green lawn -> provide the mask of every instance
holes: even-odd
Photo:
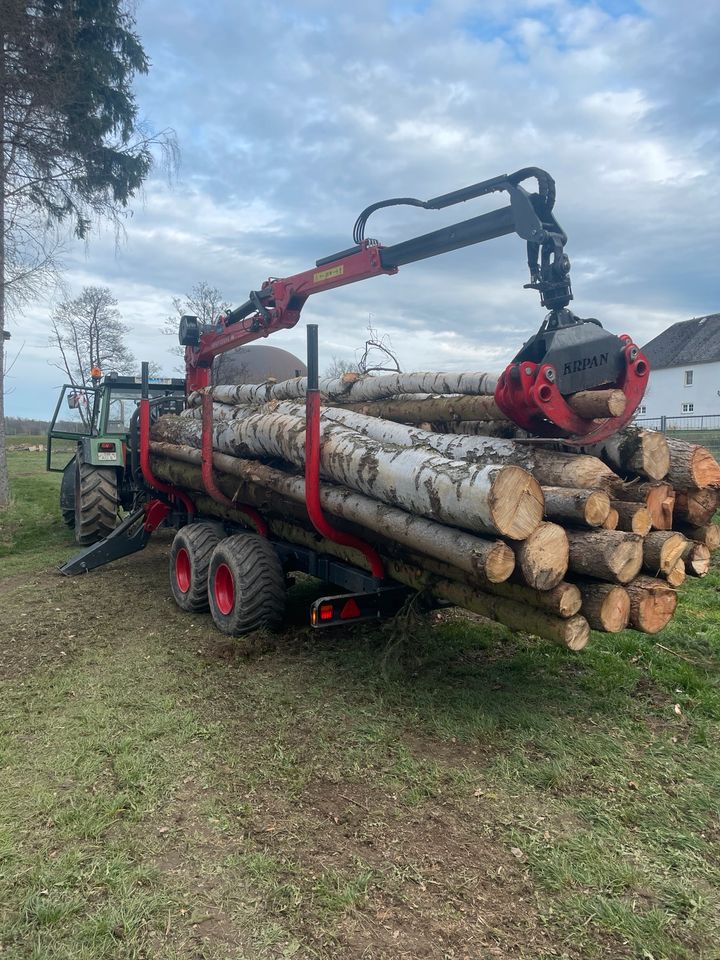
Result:
[[[42,454],[11,454],[14,502],[0,526],[0,685],[0,956],[14,960],[300,958],[398,958],[718,960],[720,936],[720,640],[719,573],[683,586],[677,619],[657,637],[596,635],[580,655],[455,614],[373,630],[312,633],[305,627],[310,583],[296,586],[289,627],[281,636],[230,642],[215,632],[207,615],[184,616],[171,604],[166,578],[167,536],[140,554],[83,578],[61,579],[52,568],[74,548],[55,508],[59,476],[42,473]]]

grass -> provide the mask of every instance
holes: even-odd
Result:
[[[57,479],[41,474],[40,455],[13,453],[13,508],[2,520],[11,533],[2,562],[3,631],[0,646],[0,941],[3,958],[41,960],[61,958],[352,958],[636,958],[640,960],[717,960],[720,937],[720,795],[719,572],[683,586],[678,617],[658,637],[596,635],[580,655],[457,616],[419,623],[389,658],[389,631],[361,629],[313,634],[304,627],[309,584],[297,585],[289,630],[279,637],[229,643],[214,631],[207,615],[184,616],[171,604],[165,578],[167,541],[90,576],[64,580],[47,569],[72,548],[56,512]]]

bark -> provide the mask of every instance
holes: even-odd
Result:
[[[652,519],[649,511],[646,506],[640,503],[635,503],[625,502],[618,500],[612,500],[611,505],[618,515],[618,522],[617,529],[628,531],[644,536],[650,532],[652,525]]]
[[[691,576],[703,577],[706,576],[710,568],[711,554],[709,548],[703,543],[698,543],[694,541],[687,541],[683,554],[683,558],[686,573]]]
[[[586,581],[578,584],[582,599],[581,613],[588,621],[592,629],[610,633],[615,633],[625,629],[628,625],[630,614],[630,596],[624,587],[614,584]]]
[[[678,439],[669,438],[667,441],[670,455],[670,461],[668,475],[668,481],[678,488],[701,488],[720,485],[720,466],[716,460],[707,448]]]
[[[479,420],[494,421],[505,421],[505,416],[491,396],[407,396],[363,403],[343,404],[342,409],[390,421],[416,425],[436,421],[475,421]]]
[[[517,429],[516,425],[511,421],[503,419],[495,421],[486,420],[468,421],[437,421],[423,427],[436,433],[475,436],[483,436],[507,439],[515,439]]]
[[[719,494],[717,489],[710,487],[700,489],[676,490],[675,503],[675,516],[683,522],[698,526],[705,525],[711,521],[718,507]]]
[[[618,500],[643,504],[649,511],[653,528],[660,530],[671,530],[673,525],[673,514],[676,495],[674,489],[668,483],[658,482],[632,482],[625,485],[617,491],[615,495]]]
[[[569,569],[575,574],[623,584],[628,582],[639,573],[643,561],[642,538],[634,534],[619,531],[599,530],[587,531],[567,530],[569,545]]]
[[[640,576],[625,586],[630,598],[630,625],[636,630],[653,635],[664,628],[673,616],[677,603],[677,593],[663,581],[647,576]]]
[[[574,412],[584,418],[590,419],[614,417],[619,416],[624,412],[626,405],[626,397],[622,390],[616,389],[596,390],[581,391],[567,398],[567,403]]]
[[[696,526],[677,522],[676,527],[677,531],[683,534],[687,539],[696,541],[705,544],[712,553],[720,548],[720,525],[711,523],[706,525]]]
[[[686,546],[686,539],[681,533],[670,531],[653,531],[645,537],[643,544],[643,564],[646,570],[654,576],[660,573],[667,575],[682,557]]]
[[[619,513],[615,508],[611,507],[605,520],[602,525],[602,528],[611,531],[617,530],[619,525]]]
[[[562,581],[567,571],[569,554],[568,538],[564,529],[557,524],[544,522],[523,543],[513,544],[516,561],[516,570],[520,581],[535,590],[550,590]]]
[[[513,600],[492,596],[466,584],[453,582],[428,572],[414,565],[390,558],[385,558],[387,576],[413,589],[427,591],[436,597],[505,625],[511,630],[532,634],[550,640],[571,650],[580,650],[586,645],[590,634],[589,627],[584,617],[577,615],[567,618],[557,617],[535,608],[525,607]],[[270,517],[268,523],[271,533],[279,539],[334,556],[368,570],[369,565],[361,553],[322,538],[316,533],[296,524]],[[233,510],[216,503],[205,495],[195,497],[196,505],[202,513],[235,521],[239,519]]]
[[[670,454],[667,440],[662,434],[629,426],[620,431],[601,443],[582,448],[585,452],[601,458],[621,474],[634,473],[652,480],[661,480],[667,475],[670,464]]]
[[[334,422],[322,422],[321,427],[321,469],[324,476],[364,494],[417,515],[474,531],[500,533],[514,539],[524,539],[539,525],[544,507],[540,486],[530,474],[518,467],[464,463],[444,457],[425,447],[410,448],[379,442]],[[217,451],[240,457],[281,458],[298,466],[304,463],[305,419],[277,409],[273,412],[250,414],[240,419],[215,421],[214,446]],[[199,446],[202,425],[197,418],[165,416],[154,425],[153,438]]]
[[[406,513],[344,488],[324,483],[320,487],[321,505],[327,513],[389,538],[402,546],[456,566],[460,570],[493,583],[507,580],[516,564],[511,549],[501,541],[489,541]],[[301,508],[298,515],[305,516],[305,479],[254,461],[245,461],[215,452],[213,459],[217,481],[228,497],[238,494],[238,500],[267,509],[277,497],[291,501]],[[179,460],[198,467],[202,464],[200,451],[190,447],[152,442],[153,467],[161,471],[163,459]],[[187,475],[186,483],[195,489],[202,488],[200,474],[196,472]],[[238,479],[242,485],[238,491]]]
[[[577,524],[593,527],[602,525],[607,518],[610,510],[610,499],[607,493],[603,491],[546,486],[542,488],[545,501],[545,514],[552,520]]]
[[[667,574],[665,578],[670,586],[676,588],[682,585],[686,578],[685,562],[681,557]]]

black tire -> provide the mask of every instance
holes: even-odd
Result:
[[[82,451],[80,447],[76,456],[75,487],[75,539],[78,544],[91,544],[109,535],[114,529],[117,523],[119,506],[116,468],[98,467],[84,462]]]
[[[76,462],[74,456],[64,468],[60,491],[60,509],[63,521],[70,529],[74,529],[75,525],[75,482]]]
[[[218,629],[228,635],[241,636],[262,628],[275,629],[282,623],[286,599],[285,578],[281,564],[270,542],[263,537],[253,534],[239,534],[224,539],[215,548],[210,562],[208,596],[211,614]]]
[[[209,605],[208,596],[208,578],[211,557],[216,546],[225,535],[222,525],[209,522],[196,522],[180,529],[173,539],[169,562],[169,573],[171,590],[176,603],[183,611],[194,612],[207,610]]]

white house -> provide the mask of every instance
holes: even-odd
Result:
[[[720,415],[720,313],[674,324],[643,347],[651,367],[649,387],[637,412],[638,418],[677,417],[696,415]]]

